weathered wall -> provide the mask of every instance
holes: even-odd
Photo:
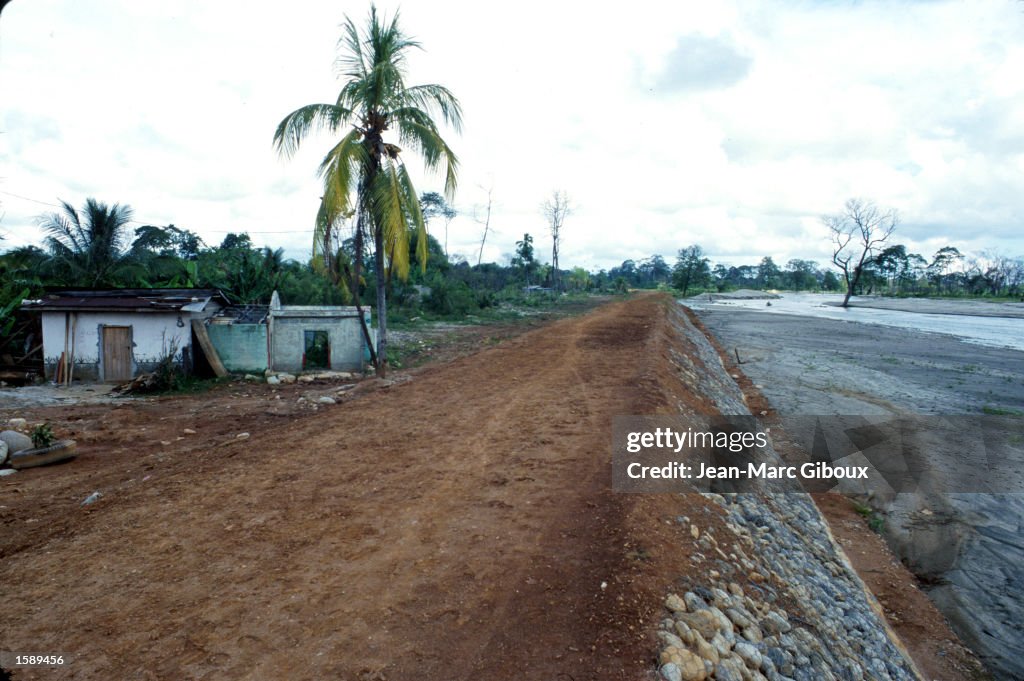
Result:
[[[330,345],[330,364],[328,368],[332,370],[361,371],[364,365],[365,345],[358,317],[309,317],[275,317],[272,322],[271,345],[271,369],[278,371],[298,372],[304,370],[303,359],[306,331],[327,331]]]
[[[132,348],[133,372],[137,373],[151,369],[164,355],[171,344],[176,343],[179,349],[178,358],[182,358],[184,352],[191,354],[191,337],[187,316],[181,318],[187,323],[185,327],[177,327],[178,313],[138,313],[82,312],[69,314],[74,327],[74,378],[85,380],[98,380],[102,378],[101,326],[128,326],[132,328]],[[65,312],[42,312],[43,347],[46,376],[51,379],[55,374],[60,355],[65,351]],[[71,347],[71,334],[68,339],[69,352]]]
[[[225,368],[232,372],[262,372],[268,368],[267,325],[263,324],[209,324],[207,328],[207,332]]]

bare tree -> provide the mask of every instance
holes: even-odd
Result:
[[[847,307],[865,267],[876,250],[890,238],[898,223],[898,215],[895,209],[882,210],[872,202],[858,198],[851,198],[846,203],[842,212],[821,217],[823,224],[829,228],[833,249],[832,261],[843,274],[847,289],[842,306]]]
[[[552,288],[556,291],[560,290],[559,263],[559,253],[562,229],[566,217],[572,213],[572,208],[568,194],[563,190],[554,190],[550,198],[544,201],[541,206],[541,212],[547,220],[552,238],[552,259],[551,268]]]
[[[482,262],[482,255],[487,236],[490,230],[489,226],[493,201],[493,184],[486,189],[487,200],[484,218],[479,218],[476,207],[473,212],[473,218],[478,224],[482,224],[484,228],[478,258],[478,267]]]

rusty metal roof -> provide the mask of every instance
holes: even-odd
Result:
[[[69,289],[48,291],[38,300],[25,300],[22,304],[22,309],[29,311],[122,311],[145,312],[201,311],[212,301],[222,305],[228,305],[230,301],[217,289],[166,289],[130,289],[84,290]]]

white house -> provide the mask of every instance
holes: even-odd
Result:
[[[45,370],[48,378],[95,380],[110,382],[127,381],[139,374],[151,370],[173,350],[176,359],[188,372],[205,367],[205,359],[194,336],[191,320],[211,317],[229,302],[220,291],[213,289],[118,289],[114,290],[69,290],[50,292],[40,299],[23,301],[22,308],[41,314]]]

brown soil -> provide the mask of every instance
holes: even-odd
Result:
[[[365,381],[318,410],[297,398],[310,390],[335,395],[337,386],[231,384],[202,395],[28,410],[28,419],[53,421],[57,433],[77,439],[81,455],[67,464],[25,471],[0,481],[0,580],[4,595],[0,648],[13,651],[62,652],[74,659],[64,672],[14,670],[14,679],[139,679],[653,679],[656,626],[667,590],[689,584],[689,534],[674,518],[685,514],[706,527],[720,527],[716,509],[697,495],[624,495],[610,493],[610,425],[614,415],[670,413],[684,389],[668,378],[665,298],[652,296],[602,307],[586,316],[561,320],[471,354],[382,381]],[[95,505],[79,505],[95,489],[104,495]]]
[[[853,568],[878,600],[891,627],[899,637],[926,679],[938,681],[958,681],[990,678],[981,663],[972,651],[962,644],[945,619],[924,593],[913,573],[894,556],[882,537],[869,528],[868,519],[858,513],[854,502],[843,495],[832,493],[811,494],[818,507],[828,522],[833,535],[844,550]],[[727,371],[735,378],[752,413],[759,416],[775,430],[780,427],[775,410],[756,386],[743,372],[735,357],[726,352],[701,323],[698,316],[688,311],[689,319],[702,330],[717,350]]]

